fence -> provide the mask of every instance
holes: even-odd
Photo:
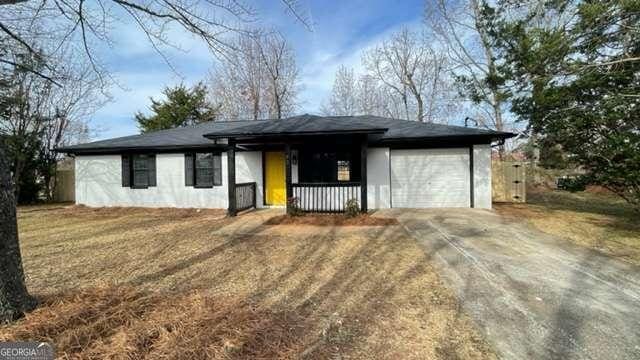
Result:
[[[495,161],[492,162],[492,200],[495,202],[526,202],[526,164],[523,162],[511,162]]]
[[[255,181],[250,183],[242,183],[236,184],[235,192],[236,204],[236,210],[239,211],[245,210],[253,207],[254,209],[256,206],[256,185]]]
[[[347,201],[351,199],[355,199],[361,204],[360,194],[361,196],[360,186],[360,182],[341,182],[337,183],[300,183],[292,184],[292,191],[293,195],[298,201],[298,205],[303,211],[310,212],[343,212]]]
[[[54,191],[54,200],[57,202],[71,202],[75,201],[75,185],[74,170],[72,169],[70,170],[57,170],[56,175],[56,185]]]

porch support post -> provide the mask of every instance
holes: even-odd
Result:
[[[228,182],[228,198],[229,202],[228,207],[228,216],[237,216],[236,201],[236,187],[235,164],[235,139],[228,139],[227,158]]]
[[[286,213],[289,214],[291,210],[289,202],[290,197],[292,197],[292,180],[291,157],[291,147],[288,142],[285,146],[285,177],[286,191],[285,195],[286,201]]]
[[[360,184],[361,190],[361,211],[365,214],[368,210],[367,195],[367,159],[368,141],[368,137],[365,135],[361,143],[360,154],[361,152],[361,186]]]

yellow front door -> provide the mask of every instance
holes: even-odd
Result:
[[[286,203],[285,166],[285,157],[283,152],[265,152],[265,181],[266,203],[268,205],[285,205]]]

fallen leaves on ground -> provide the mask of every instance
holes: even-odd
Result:
[[[364,214],[352,217],[348,217],[343,214],[308,214],[300,216],[292,216],[286,215],[274,216],[264,223],[267,225],[302,225],[325,226],[391,226],[399,224],[397,220],[393,218],[377,217]]]

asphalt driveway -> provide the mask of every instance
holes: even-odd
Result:
[[[471,209],[445,209],[441,210],[390,210],[384,215],[394,215],[414,238],[422,245],[442,275],[456,292],[465,311],[474,318],[485,335],[504,359],[640,359],[640,268],[574,245],[531,228],[524,224],[506,220],[492,211]]]

